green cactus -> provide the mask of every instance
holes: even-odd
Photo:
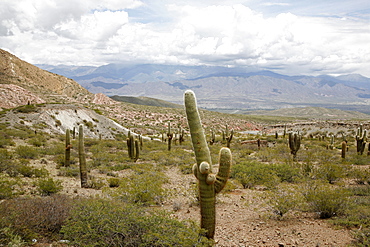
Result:
[[[192,90],[187,90],[184,95],[185,107],[193,147],[196,158],[196,163],[193,167],[193,172],[198,180],[199,196],[200,200],[201,222],[201,228],[206,229],[206,237],[212,239],[214,238],[216,221],[215,212],[215,195],[223,189],[229,177],[231,162],[232,164],[232,158],[230,149],[225,147],[221,148],[219,155],[219,169],[218,174],[212,174],[212,164],[210,152],[209,150],[197,107],[195,95]]]
[[[185,132],[184,129],[183,130],[180,126],[179,133],[179,143],[181,146],[184,141]]]
[[[225,137],[228,149],[229,147],[230,149],[230,146],[233,136],[234,133],[233,128],[229,134],[228,125],[226,125],[226,130],[225,134],[226,132],[225,136],[226,135]]]
[[[70,165],[70,160],[71,150],[72,146],[70,142],[70,131],[68,128],[66,131],[66,136],[65,143],[66,147],[65,150],[65,160],[64,165],[65,167],[69,167]]]
[[[342,143],[341,158],[345,159],[346,155],[347,144],[344,140]]]
[[[84,188],[88,188],[88,177],[87,172],[86,157],[85,153],[84,142],[83,127],[81,124],[79,127],[79,157],[80,171],[81,187]]]
[[[215,133],[213,129],[211,129],[210,146],[211,144],[212,146],[215,142]]]
[[[173,137],[173,133],[171,131],[171,124],[172,123],[168,122],[168,130],[167,134],[168,144],[168,151],[172,150],[171,149],[171,145]]]
[[[140,153],[140,148],[139,141],[134,139],[133,135],[130,134],[130,131],[127,139],[127,143],[129,158],[136,162],[138,160]]]
[[[360,126],[357,131],[356,139],[357,153],[361,155],[362,155],[365,149],[366,144],[367,132],[365,129],[363,132],[363,126],[361,123]]]
[[[301,137],[298,133],[294,133],[294,135],[291,131],[289,134],[289,145],[291,152],[291,153],[293,156],[293,160],[296,160],[296,155],[300,147],[301,139]]]

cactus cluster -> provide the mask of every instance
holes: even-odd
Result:
[[[139,141],[141,138],[141,136],[140,135],[139,140],[133,138],[135,137],[134,136],[130,134],[132,133],[129,130],[128,133],[128,137],[126,141],[127,142],[128,154],[130,159],[134,161],[137,161],[139,157],[140,153],[140,148]],[[141,144],[142,142],[142,141],[140,142]]]
[[[357,131],[356,139],[357,153],[361,155],[362,155],[365,149],[367,138],[367,132],[365,129],[363,132],[363,125],[361,124]]]
[[[221,148],[219,155],[219,170],[217,174],[212,174],[212,164],[210,152],[209,150],[197,107],[195,95],[191,89],[185,92],[184,97],[186,114],[190,131],[192,143],[196,159],[196,163],[193,167],[193,172],[198,181],[199,195],[201,215],[201,227],[206,230],[206,237],[212,239],[214,238],[216,221],[215,212],[215,195],[223,189],[229,177],[231,162],[232,164],[232,156],[229,148]]]

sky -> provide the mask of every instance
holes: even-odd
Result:
[[[91,65],[96,66],[112,63],[137,64],[146,63],[179,65],[240,66],[250,68],[265,69],[288,75],[319,75],[323,74],[338,75],[357,73],[370,78],[370,0],[312,0],[308,1],[290,0],[267,1],[253,0],[111,0],[0,0],[0,48],[8,51],[31,64],[70,65]]]

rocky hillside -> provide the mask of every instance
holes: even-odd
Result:
[[[94,95],[73,80],[41,69],[20,59],[6,51],[0,49],[0,108],[9,108],[30,103],[57,102],[61,103],[84,102],[92,102],[94,99]]]

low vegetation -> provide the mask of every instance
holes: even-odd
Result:
[[[161,208],[176,192],[172,191],[171,178],[167,175],[169,170],[176,169],[182,172],[182,176],[190,176],[192,165],[195,161],[189,136],[181,143],[173,141],[170,151],[166,141],[161,141],[162,132],[168,131],[164,123],[162,131],[154,132],[152,137],[160,139],[155,141],[143,140],[138,160],[134,161],[129,157],[126,144],[126,136],[118,132],[115,140],[85,138],[85,144],[89,186],[86,190],[79,187],[79,177],[78,146],[76,139],[71,140],[70,164],[67,168],[64,163],[65,143],[65,136],[43,133],[43,126],[38,126],[37,131],[20,124],[12,128],[4,121],[0,126],[0,200],[0,246],[26,246],[31,244],[33,239],[49,243],[66,239],[72,246],[207,246],[211,244],[204,238],[197,222],[179,220],[171,216],[171,212]],[[300,147],[293,158],[288,143],[288,136],[282,137],[281,133],[276,137],[274,132],[255,135],[242,134],[236,131],[230,144],[233,157],[230,180],[223,193],[232,193],[235,188],[255,191],[263,202],[272,220],[283,220],[293,212],[297,215],[308,213],[319,220],[328,219],[332,225],[351,230],[356,241],[355,246],[368,246],[370,241],[370,156],[365,152],[361,155],[357,153],[355,137],[351,128],[345,133],[347,143],[346,158],[341,158],[342,135],[338,135],[331,144],[328,131],[301,130],[302,138]],[[216,132],[215,142],[210,147],[212,163],[218,163],[218,152],[226,143],[220,131]],[[211,139],[210,125],[206,128],[207,140]],[[20,111],[28,111],[26,107]]]

